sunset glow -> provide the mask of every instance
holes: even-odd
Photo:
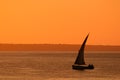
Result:
[[[81,44],[84,39],[89,32],[90,34],[87,45],[88,44],[93,45],[120,45],[120,0],[1,0],[0,3],[0,43],[12,43],[17,44],[15,43],[34,44]]]

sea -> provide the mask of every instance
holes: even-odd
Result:
[[[49,51],[51,52],[47,51],[0,51],[0,80],[120,80],[120,51],[89,51],[85,52],[85,63],[88,64],[94,64],[94,67],[96,67],[92,70],[73,70],[72,67],[72,63],[73,65],[77,55],[77,52],[75,51]]]

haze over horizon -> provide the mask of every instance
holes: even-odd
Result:
[[[83,43],[78,44],[74,44],[68,43],[69,44],[64,43],[66,44],[56,43],[51,44],[53,43],[49,44],[50,43],[0,43],[0,45],[77,45],[81,46],[82,44]],[[98,44],[92,44],[94,45],[90,44],[86,44],[86,46],[120,46],[120,45],[108,45],[100,44],[102,45]]]
[[[120,4],[119,6],[120,2],[119,0],[75,0],[77,1],[69,0],[20,0],[1,0],[0,3],[0,43],[19,44],[81,44],[88,33],[90,32],[90,35],[87,42],[88,45],[120,45]]]

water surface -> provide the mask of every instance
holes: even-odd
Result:
[[[0,52],[0,80],[89,80],[119,80],[120,78],[120,53],[118,52],[86,52],[85,54],[85,58],[86,64],[93,63],[95,67],[95,69],[93,70],[82,70],[76,71],[78,70],[72,70],[72,68],[71,66],[74,62],[77,55],[77,52],[21,52],[18,51],[14,52]]]

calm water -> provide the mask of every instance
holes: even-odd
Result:
[[[89,52],[85,53],[85,58],[86,64],[92,63],[95,65],[95,69],[93,70],[79,70],[81,71],[73,70],[71,69],[71,65],[73,64],[76,57],[77,53],[73,52],[0,52],[0,80],[120,80],[120,52],[99,52],[93,52],[95,53]]]

